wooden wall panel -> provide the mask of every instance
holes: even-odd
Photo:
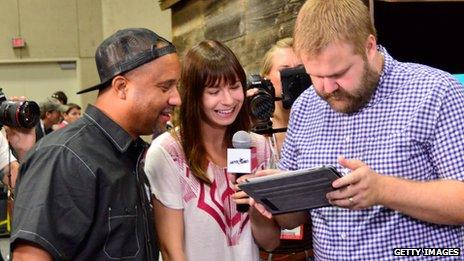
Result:
[[[204,40],[204,33],[205,21],[204,16],[205,6],[214,0],[206,0],[204,1],[183,1],[172,7],[172,28],[173,42],[176,46],[180,57],[182,58],[186,50],[202,40]]]
[[[204,30],[205,39],[215,39],[224,42],[244,36],[246,32],[245,24],[246,20],[245,0],[236,0],[234,1],[214,1],[205,6],[205,32]]]
[[[183,0],[172,6],[173,41],[182,57],[186,49],[205,39],[214,39],[222,41],[234,51],[247,71],[251,73],[257,73],[264,53],[278,40],[292,35],[295,18],[304,0],[209,0],[202,1]]]

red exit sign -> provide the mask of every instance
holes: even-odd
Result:
[[[25,47],[25,40],[21,37],[16,37],[12,39],[12,44],[13,48],[20,48]]]

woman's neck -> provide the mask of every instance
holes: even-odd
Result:
[[[226,127],[214,127],[210,125],[206,124],[201,124],[201,132],[203,135],[201,139],[204,145],[207,155],[208,160],[221,167],[227,167],[227,148],[228,144],[224,139],[226,131]]]
[[[273,122],[273,128],[283,128],[287,127],[289,120],[289,116],[290,110],[288,110],[284,109],[281,102],[277,102],[276,105],[275,112],[274,110],[272,122]]]

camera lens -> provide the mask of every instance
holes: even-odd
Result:
[[[7,126],[16,127],[31,128],[35,126],[39,120],[40,116],[40,109],[37,103],[30,101],[3,101],[0,106],[0,123]]]
[[[262,120],[269,119],[272,115],[275,109],[274,97],[273,97],[267,92],[260,90],[257,94],[253,96],[250,102],[250,104],[251,114],[256,118]]]

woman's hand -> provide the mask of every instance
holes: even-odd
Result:
[[[272,219],[272,214],[262,204],[258,203],[252,198],[249,197],[248,194],[241,190],[238,185],[245,182],[249,179],[251,179],[255,177],[264,176],[275,174],[281,171],[277,169],[267,169],[258,171],[254,174],[250,174],[244,175],[238,178],[234,187],[235,192],[232,196],[233,199],[236,204],[247,204],[256,209],[262,215],[269,219]]]

